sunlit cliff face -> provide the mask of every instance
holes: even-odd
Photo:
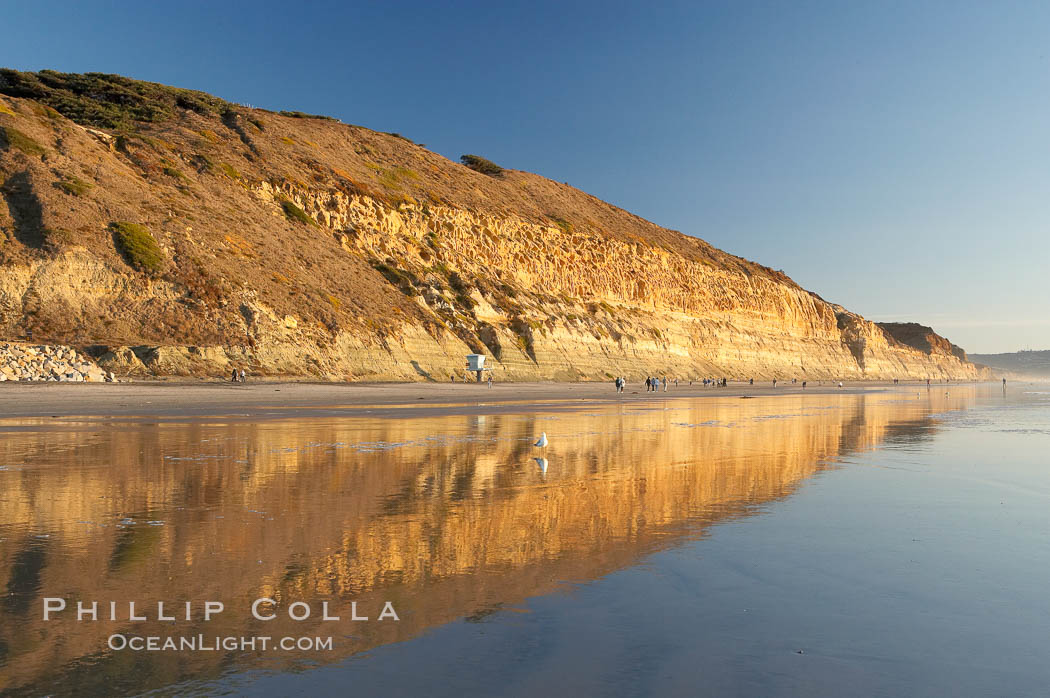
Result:
[[[157,653],[144,658],[105,650],[111,633],[176,635],[309,634],[335,636],[335,650],[327,656],[288,655],[280,662],[328,661],[417,634],[424,629],[559,589],[564,580],[586,581],[632,564],[647,553],[703,534],[711,524],[760,512],[763,504],[788,495],[806,479],[844,455],[878,446],[886,437],[921,437],[929,428],[919,404],[875,396],[834,396],[628,404],[593,411],[372,420],[359,417],[304,421],[170,423],[43,420],[8,426],[0,441],[0,581],[6,592],[0,604],[0,689],[47,691],[48,681],[75,680],[139,690],[217,673],[231,661],[241,664],[259,661],[258,653]],[[43,598],[141,604],[223,601],[226,609],[217,619],[168,622],[125,620],[78,623],[72,613],[42,621]],[[250,603],[261,596],[279,601],[278,618],[265,623],[251,618]],[[294,622],[284,612],[293,601],[306,601],[315,609],[309,621]],[[322,622],[319,610],[323,600],[343,611],[341,622]],[[400,621],[375,621],[385,600],[396,606]],[[371,621],[349,622],[351,600]],[[542,452],[531,445],[541,430],[551,442]]]
[[[875,379],[943,377],[972,378],[978,373],[971,364],[939,348],[920,352],[893,339],[877,325],[828,303],[779,276],[750,273],[745,268],[682,255],[641,239],[627,241],[532,221],[511,214],[495,215],[435,205],[405,204],[391,210],[366,197],[305,189],[287,183],[276,189],[264,182],[254,193],[263,201],[293,200],[324,226],[332,229],[346,252],[381,261],[418,285],[402,284],[426,313],[437,313],[449,327],[460,328],[447,341],[467,340],[462,350],[496,354],[501,378],[602,379],[607,373],[636,376],[655,371],[692,377],[729,374],[735,377],[845,377]],[[410,325],[400,328],[403,377],[442,376],[459,366],[443,355],[452,350],[414,332]],[[346,336],[342,354],[383,374],[399,368],[383,364],[369,344]],[[450,268],[469,281],[462,293],[442,292],[434,268]],[[274,337],[266,322],[257,322],[254,331]]]
[[[801,288],[783,273],[718,250],[698,238],[667,230],[562,183],[517,170],[486,176],[398,137],[323,119],[295,118],[225,103],[220,113],[148,105],[169,116],[109,133],[79,124],[9,88],[0,101],[0,128],[17,131],[22,147],[0,147],[0,239],[0,334],[56,344],[98,347],[104,368],[120,375],[228,375],[233,366],[249,365],[256,374],[308,375],[338,380],[442,380],[462,369],[464,354],[482,352],[494,359],[498,380],[604,380],[618,374],[638,379],[653,372],[689,377],[822,379],[974,378],[979,370],[950,351],[951,344],[939,337],[919,350],[872,323]],[[82,122],[111,92],[91,88],[71,102],[63,97],[54,105]],[[141,246],[152,251],[145,267],[113,237],[117,223],[137,226]]]

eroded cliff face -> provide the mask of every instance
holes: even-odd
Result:
[[[954,356],[963,361],[968,361],[967,353],[960,347],[934,332],[932,328],[915,323],[877,323],[880,328],[893,338],[902,343],[927,354],[943,356]]]
[[[961,358],[941,349],[951,344],[942,339],[927,350],[900,342],[881,327],[780,279],[697,261],[640,241],[632,243],[531,222],[512,215],[497,217],[440,206],[405,204],[390,210],[369,199],[335,192],[315,193],[287,185],[276,190],[265,183],[254,192],[263,201],[291,200],[334,233],[348,253],[363,252],[375,265],[385,265],[402,289],[460,333],[471,350],[496,355],[509,378],[536,377],[539,366],[549,367],[540,377],[583,378],[654,373],[691,376],[771,377],[788,376],[871,378],[969,376],[973,369]],[[447,287],[436,269],[454,269],[462,288]],[[420,364],[428,373],[442,374],[444,361],[427,356]]]
[[[0,326],[5,336],[90,347],[106,369],[127,375],[224,375],[235,365],[259,374],[307,375],[342,380],[444,380],[463,374],[465,353],[486,353],[499,380],[639,378],[650,373],[691,378],[971,378],[977,373],[961,352],[941,351],[947,340],[912,343],[800,288],[783,274],[719,251],[703,241],[661,228],[571,188],[521,171],[485,176],[394,136],[321,119],[293,118],[232,105],[174,110],[169,119],[115,132],[79,125],[35,100],[7,96],[0,100],[0,127],[6,129],[0,159],[1,192]],[[142,224],[157,246],[159,262],[147,270],[121,247],[114,223]]]

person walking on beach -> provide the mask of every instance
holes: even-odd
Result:
[[[491,388],[493,383],[493,380],[491,372],[490,372],[487,379],[488,387]]]
[[[236,368],[235,367],[232,371],[232,375],[231,382],[232,382],[236,383],[238,379],[238,372]]]
[[[776,388],[777,384],[777,380],[775,377],[772,382],[772,387],[775,388]]]
[[[663,389],[666,393],[668,389],[668,379],[664,376],[662,380],[663,385]]]
[[[242,368],[239,375],[240,377],[240,382],[242,383],[246,383],[246,373],[244,369]]]
[[[802,384],[802,388],[805,389],[807,385],[807,381],[803,380]]]

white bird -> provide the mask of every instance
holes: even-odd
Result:
[[[548,467],[548,460],[545,458],[537,457],[533,459],[539,467],[542,474],[546,474]]]
[[[534,445],[536,447],[545,448],[548,444],[548,440],[545,432],[541,432],[541,436]]]

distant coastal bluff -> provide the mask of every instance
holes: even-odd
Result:
[[[75,348],[90,355],[107,376],[226,376],[236,366],[257,375],[313,377],[328,380],[463,380],[465,354],[486,354],[496,380],[611,380],[612,376],[749,379],[973,379],[991,376],[930,328],[912,324],[875,324],[800,287],[785,274],[718,250],[702,240],[665,229],[565,184],[468,156],[455,163],[404,137],[297,112],[273,112],[232,104],[207,94],[109,75],[0,72],[0,339]]]

